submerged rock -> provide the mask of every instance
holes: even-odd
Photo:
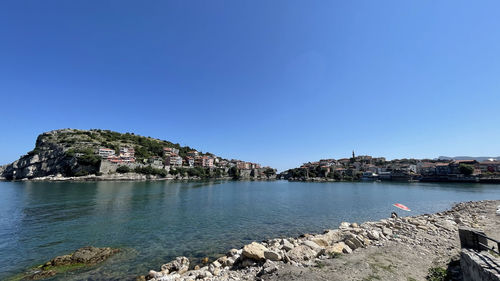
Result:
[[[107,247],[102,248],[92,247],[84,247],[77,250],[71,254],[59,256],[56,257],[42,265],[29,270],[18,279],[16,280],[38,280],[48,278],[56,275],[56,274],[78,269],[84,267],[94,265],[102,262],[118,252],[120,250]]]
[[[120,251],[117,249],[113,249],[108,247],[104,248],[90,247],[81,248],[74,252],[71,258],[72,262],[79,263],[83,263],[87,265],[90,265],[102,262],[111,256]]]

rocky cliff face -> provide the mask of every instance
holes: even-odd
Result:
[[[37,138],[35,149],[14,162],[0,168],[0,175],[7,180],[26,179],[49,176],[53,175],[72,176],[79,173],[86,174],[93,173],[96,169],[91,165],[80,165],[77,158],[73,155],[66,152],[74,146],[76,142],[71,145],[59,142],[60,136],[66,133],[72,133],[78,130],[65,129],[47,132],[42,134]]]

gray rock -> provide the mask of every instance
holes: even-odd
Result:
[[[238,254],[238,250],[233,248],[234,249],[229,250],[227,254],[225,254],[229,257],[233,256],[237,254]]]
[[[371,230],[367,231],[367,234],[368,238],[372,239],[373,240],[379,240],[380,238],[379,232],[375,230]]]
[[[393,234],[392,230],[386,227],[384,227],[382,228],[382,232],[385,236],[389,236],[393,235]]]
[[[226,266],[231,266],[235,263],[237,259],[234,258],[234,257],[231,257],[227,258],[227,259],[224,264]]]
[[[315,243],[321,247],[324,247],[322,248],[329,246],[329,242],[321,236],[317,236],[319,237],[312,238],[311,241]]]
[[[247,258],[246,258],[241,262],[241,266],[244,267],[248,267],[252,266],[256,264],[255,260]]]
[[[335,243],[334,245],[330,246],[325,249],[325,253],[331,255],[335,254],[339,254],[343,253],[343,251],[346,246],[346,244],[342,242],[338,242],[340,243]]]
[[[217,260],[219,264],[224,265],[226,262],[228,258],[227,256],[223,256],[217,259]]]
[[[265,251],[264,254],[265,259],[273,261],[280,261],[281,259],[281,258],[280,254],[274,251]]]
[[[349,246],[345,245],[343,249],[343,251],[344,253],[349,254],[353,252],[353,251]]]
[[[183,256],[181,257],[177,257],[176,260],[170,262],[161,266],[162,271],[167,270],[169,271],[167,272],[177,272],[178,274],[182,274],[186,272],[189,268],[190,263],[188,258]]]
[[[278,270],[278,266],[273,262],[269,261],[266,261],[263,266],[261,271],[257,274],[260,276],[266,274],[271,274],[277,271]]]
[[[351,234],[344,243],[352,249],[355,250],[355,249],[363,247],[363,242],[356,236],[352,234]]]
[[[323,234],[317,237],[325,239],[329,244],[333,244],[342,240],[343,240],[343,235],[341,231],[339,230],[328,230]]]
[[[323,248],[316,243],[312,241],[308,240],[307,240],[303,242],[303,245],[305,245],[310,248],[316,251],[317,252],[318,252]]]
[[[348,222],[341,222],[340,227],[339,225],[339,229],[346,229],[350,227],[350,223]]]
[[[286,239],[283,239],[281,242],[281,248],[285,250],[286,251],[288,251],[294,248],[294,245]]]

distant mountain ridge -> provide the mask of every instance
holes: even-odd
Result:
[[[452,157],[444,156],[440,156],[436,159],[441,160],[475,160],[479,162],[487,161],[491,160],[495,161],[499,161],[500,160],[500,156],[492,157],[483,156],[479,157],[465,156],[458,156]]]

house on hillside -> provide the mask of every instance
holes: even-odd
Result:
[[[436,163],[435,168],[436,175],[446,175],[450,174],[449,163]]]
[[[173,155],[173,154],[178,155],[179,151],[179,149],[170,147],[164,147],[163,150],[164,157],[167,157]]]
[[[478,167],[481,171],[483,173],[489,172],[490,173],[495,173],[500,172],[500,161],[485,161],[478,163]]]
[[[163,165],[163,161],[161,157],[157,156],[154,156],[149,159],[148,158],[148,163],[149,163],[156,166],[161,166]]]
[[[99,156],[103,158],[107,158],[111,156],[114,156],[115,154],[115,150],[106,148],[99,148],[98,153]]]
[[[176,154],[174,154],[172,153],[171,155],[166,157],[165,160],[165,164],[166,166],[177,167],[181,167],[183,162],[183,161],[182,157],[181,157]]]
[[[190,167],[194,167],[195,165],[195,159],[193,157],[189,156],[188,155],[185,159],[186,163],[186,165]]]

